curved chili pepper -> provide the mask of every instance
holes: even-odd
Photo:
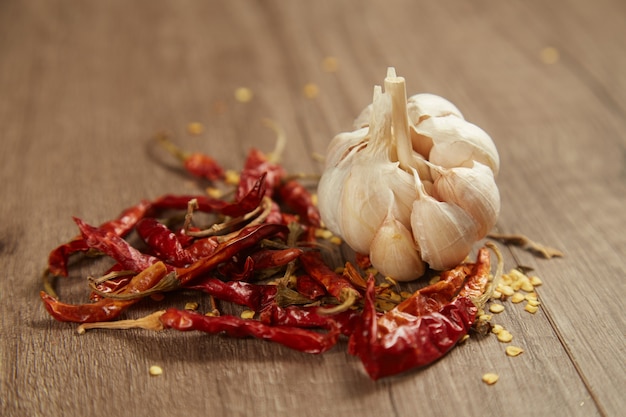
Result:
[[[299,182],[294,179],[292,179],[280,185],[279,190],[279,194],[283,202],[300,216],[301,222],[318,228],[321,227],[321,216],[317,207],[313,202],[311,193]]]
[[[229,281],[225,282],[215,278],[208,278],[199,283],[187,287],[187,288],[201,291],[213,296],[218,299],[224,301],[247,307],[254,311],[258,311],[273,300],[277,292],[277,287],[273,285],[260,285],[248,283],[240,281]]]
[[[193,262],[193,258],[183,247],[175,233],[171,231],[168,227],[153,218],[145,218],[137,223],[136,228],[137,233],[142,239],[154,252],[157,257],[169,264],[180,267],[187,265]]]
[[[323,285],[322,285],[317,281],[312,278],[308,275],[301,275],[297,277],[296,284],[296,288],[299,293],[312,300],[318,299],[326,295],[326,291]]]
[[[348,300],[353,300],[360,299],[361,295],[348,280],[341,275],[332,270],[323,260],[320,253],[316,251],[309,251],[304,253],[299,258],[308,274],[325,288],[327,292],[336,298],[342,303]]]
[[[115,260],[121,265],[123,269],[135,271],[142,271],[159,260],[152,256],[144,254],[133,247],[121,237],[111,232],[91,226],[78,218],[73,218],[78,226],[88,247],[99,250]]]
[[[181,285],[185,285],[202,275],[210,271],[237,254],[241,251],[249,248],[255,245],[264,239],[280,234],[285,234],[289,231],[286,226],[275,224],[262,224],[257,226],[253,226],[242,229],[240,233],[232,239],[220,244],[211,256],[199,260],[185,268],[176,268],[177,278]]]
[[[249,152],[240,175],[239,185],[236,191],[236,200],[238,201],[251,191],[254,187],[255,182],[260,176],[265,175],[265,181],[267,188],[266,194],[269,198],[273,195],[274,191],[285,177],[286,173],[283,167],[277,163],[270,161],[265,154],[258,150],[253,148]]]
[[[224,170],[211,156],[197,152],[186,152],[173,143],[165,134],[161,134],[156,138],[165,149],[181,161],[186,171],[195,176],[200,178],[204,178],[213,181],[220,179],[224,177]]]
[[[146,216],[148,212],[152,207],[151,203],[147,201],[142,201],[138,204],[126,209],[115,219],[104,223],[99,226],[100,229],[113,233],[121,237],[123,237],[133,229],[137,222]],[[53,275],[68,276],[67,263],[70,255],[77,252],[86,251],[90,248],[86,243],[80,234],[67,243],[59,246],[50,252],[48,262],[48,269]]]
[[[224,178],[224,169],[211,157],[205,154],[196,152],[187,154],[183,162],[184,167],[188,172],[197,177],[206,179],[213,181]]]
[[[111,298],[103,298],[93,303],[74,305],[61,302],[43,291],[41,291],[40,296],[48,313],[53,316],[56,320],[70,322],[76,322],[81,323],[107,321],[115,319],[126,309],[140,300],[140,298],[122,300],[118,300]],[[155,286],[167,273],[167,267],[161,262],[157,262],[133,277],[130,281],[124,288],[121,294],[130,294],[145,291]]]
[[[319,308],[315,307],[310,307],[292,306],[282,307],[272,304],[263,309],[259,315],[259,320],[267,324],[275,326],[285,326],[305,328],[317,328],[330,329],[334,327],[338,328],[342,335],[350,336],[353,332],[361,318],[360,312],[353,310],[347,310],[331,315],[319,313]]]
[[[168,309],[159,319],[165,328],[172,328],[182,331],[197,330],[212,334],[224,333],[232,337],[253,337],[278,343],[290,348],[303,352],[317,354],[325,352],[335,345],[339,336],[338,328],[333,328],[326,333],[322,333],[289,326],[271,326],[256,320],[244,319],[234,316],[224,316],[212,317],[189,311],[173,309]]]
[[[210,212],[219,213],[227,216],[236,217],[242,216],[257,208],[260,204],[266,192],[265,174],[262,174],[254,179],[254,183],[246,193],[237,198],[235,202],[229,202],[204,195],[164,195],[154,201],[151,205],[156,209],[171,209],[182,210],[187,209],[189,202],[195,199],[198,205],[198,210],[202,212]]]
[[[185,248],[186,253],[195,261],[197,261],[203,258],[211,256],[215,252],[219,246],[219,239],[214,236],[198,239]]]
[[[468,295],[478,295],[485,291],[490,267],[489,258],[481,251],[476,264],[472,266],[464,265],[457,267],[443,286],[444,290],[451,288],[459,289],[458,280],[461,279],[460,293],[467,294],[454,297],[454,290],[447,304],[432,286],[427,287],[426,291],[420,290],[414,294],[412,302],[403,303],[379,317],[375,308],[375,284],[373,278],[369,278],[361,321],[357,325],[349,340],[349,352],[359,357],[371,378],[375,380],[429,364],[444,356],[468,331],[475,321],[478,308]]]

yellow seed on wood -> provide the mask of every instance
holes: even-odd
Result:
[[[530,278],[529,276],[530,282],[533,286],[538,286],[542,285],[543,282],[542,281],[539,277],[535,276],[531,276]]]
[[[490,321],[492,319],[492,315],[488,314],[482,314],[478,316],[479,320],[484,321]]]
[[[219,198],[223,197],[223,192],[219,189],[215,187],[207,187],[205,191],[209,197],[220,199]]]
[[[251,101],[253,97],[253,91],[246,87],[240,87],[235,90],[234,96],[235,95],[236,100],[243,103],[246,103]]]
[[[535,307],[539,306],[541,304],[539,300],[535,299],[528,299],[527,302],[527,304]]]
[[[491,304],[489,308],[490,312],[495,313],[501,313],[506,308],[501,304],[497,304],[493,303],[495,304]]]
[[[493,299],[501,299],[502,297],[502,293],[500,291],[496,290],[494,290],[491,297]]]
[[[520,288],[524,291],[529,293],[534,291],[534,287],[530,282],[529,280],[524,280]]]
[[[497,374],[493,373],[485,373],[482,377],[482,381],[489,385],[493,385],[494,384],[498,381],[499,377]]]
[[[197,122],[192,122],[187,125],[187,130],[189,134],[194,135],[199,135],[204,132],[204,127],[201,123]]]
[[[556,48],[552,47],[544,47],[540,52],[540,58],[542,62],[549,65],[557,63],[559,61],[560,57],[559,51]]]
[[[525,351],[520,347],[514,346],[511,345],[506,347],[505,351],[508,356],[514,357],[519,355]]]
[[[312,83],[307,83],[303,88],[303,93],[305,97],[311,99],[316,98],[319,94],[319,88],[316,84]]]
[[[458,343],[460,344],[465,342],[466,340],[470,338],[469,334],[465,334],[459,341]]]
[[[186,302],[184,309],[186,310],[190,310],[194,311],[198,309],[199,304],[196,302],[188,302],[187,304]]]
[[[507,330],[503,330],[498,333],[497,332],[497,337],[500,342],[506,343],[510,342],[513,338],[512,334],[508,331]]]
[[[521,302],[525,300],[525,295],[519,292],[515,292],[511,298],[511,302],[516,303],[516,304]]]
[[[512,287],[508,285],[503,285],[505,286],[499,286],[499,288],[500,292],[508,297],[512,296],[514,293],[515,292]]]
[[[532,314],[536,313],[538,310],[538,306],[535,306],[528,304],[527,303],[524,309],[524,310]]]
[[[325,72],[336,72],[338,68],[338,59],[332,56],[328,56],[323,59],[322,63],[322,67]]]
[[[158,376],[162,375],[163,371],[161,367],[159,366],[154,365],[149,367],[149,374],[152,376]]]
[[[333,234],[330,230],[326,229],[316,229],[315,232],[315,236],[319,238],[328,240],[329,239],[333,236]]]
[[[240,314],[241,318],[246,319],[251,319],[254,317],[255,313],[254,311],[250,310],[245,310]]]
[[[493,324],[492,330],[491,328],[492,333],[496,334],[496,335],[503,331],[504,330],[503,326],[499,325],[500,324],[495,324],[494,326]]]

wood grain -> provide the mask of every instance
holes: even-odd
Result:
[[[620,0],[494,1],[270,1],[235,0],[227,2],[120,1],[92,2],[6,0],[0,3],[0,166],[0,336],[0,412],[1,416],[120,415],[316,416],[358,414],[362,416],[457,415],[525,415],[618,416],[625,407],[624,313],[626,166],[626,5]],[[39,303],[40,276],[50,249],[76,234],[71,215],[98,224],[141,199],[192,190],[193,184],[176,172],[171,161],[152,149],[151,139],[157,131],[168,130],[183,146],[211,153],[226,166],[238,169],[251,145],[270,151],[275,135],[261,124],[263,117],[278,121],[290,139],[282,162],[290,172],[321,172],[312,154],[323,154],[331,137],[350,128],[353,119],[371,99],[373,85],[381,83],[388,65],[407,78],[409,93],[432,92],[451,99],[467,117],[493,135],[503,164],[498,180],[503,204],[498,231],[522,234],[565,251],[565,258],[545,261],[517,249],[507,251],[507,266],[530,265],[545,283],[539,290],[542,307],[534,316],[511,304],[493,320],[509,329],[526,353],[510,359],[496,338],[471,339],[431,367],[372,383],[343,344],[321,356],[304,355],[269,343],[192,334],[100,331],[77,336],[74,326],[53,321]],[[75,302],[85,296],[84,283],[75,278],[94,272],[88,265],[60,285],[62,297]],[[236,102],[232,92],[243,85],[255,93],[251,103]],[[541,55],[546,46],[558,50],[558,61],[546,64]],[[306,83],[315,83],[321,92],[315,99],[306,98],[302,89]],[[497,372],[501,380],[491,387],[480,382],[484,372]],[[199,137],[187,134],[186,125],[200,121],[206,129]],[[321,64],[328,55],[337,58],[337,72],[325,72]],[[151,311],[158,305],[144,303],[128,315]],[[148,375],[151,364],[164,368],[159,378]],[[192,296],[182,295],[171,302],[179,305]]]

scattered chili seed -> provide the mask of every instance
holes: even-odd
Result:
[[[198,309],[199,305],[197,302],[188,302],[187,304],[186,302],[184,309],[186,310],[190,310],[194,311]]]
[[[251,310],[245,310],[240,314],[241,318],[246,319],[250,319],[254,318],[255,314],[255,312]]]
[[[225,181],[227,184],[234,185],[238,185],[240,181],[240,177],[239,173],[233,170],[226,170],[225,175]]]
[[[526,311],[532,314],[535,314],[538,310],[538,308],[539,307],[528,304],[527,304],[524,309]]]
[[[192,122],[187,125],[187,130],[189,134],[194,135],[199,135],[204,132],[204,127],[201,123],[197,122]]]
[[[538,286],[542,285],[543,282],[542,281],[539,277],[535,276],[531,276],[530,278],[529,276],[530,281],[533,286]]]
[[[550,65],[554,64],[558,62],[560,58],[560,54],[558,50],[556,48],[552,47],[544,47],[540,52],[540,57],[541,61],[545,64]]]
[[[506,308],[501,304],[491,304],[489,308],[489,310],[493,313],[501,313]]]
[[[482,381],[486,383],[488,385],[492,385],[496,383],[498,381],[499,377],[497,374],[493,373],[485,373],[482,377]]]
[[[496,334],[496,335],[503,331],[504,330],[503,326],[499,325],[500,324],[495,324],[494,326],[493,324],[492,330],[491,328],[492,333]]]
[[[505,286],[499,286],[499,289],[501,293],[508,297],[512,296],[515,292],[512,287],[508,285],[503,285]]]
[[[332,56],[328,56],[323,59],[322,64],[322,69],[326,72],[336,72],[338,68],[338,59]]]
[[[316,98],[319,94],[319,88],[316,84],[312,83],[307,83],[303,88],[303,93],[305,97],[311,99]]]
[[[497,333],[497,337],[500,342],[507,343],[512,341],[513,337],[511,333],[507,330],[504,329]]]
[[[528,299],[527,302],[527,304],[535,307],[539,306],[541,303],[536,299]]]
[[[253,97],[253,91],[246,87],[240,87],[235,90],[234,96],[235,95],[236,100],[242,103],[246,103],[251,101]]]
[[[158,376],[162,375],[163,371],[161,367],[159,366],[154,365],[149,367],[149,374],[152,376]]]
[[[517,356],[524,352],[524,350],[520,347],[511,345],[506,347],[505,351],[508,356],[513,357]]]
[[[337,236],[334,236],[329,239],[329,241],[333,244],[334,244],[338,246],[342,244],[342,242],[343,242],[341,238]]]
[[[525,295],[521,293],[517,292],[513,294],[513,295],[511,298],[511,302],[516,304],[521,302],[525,300]]]

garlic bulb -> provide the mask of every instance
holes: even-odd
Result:
[[[444,98],[431,94],[418,94],[407,99],[404,78],[396,76],[394,68],[389,68],[384,84],[385,92],[379,85],[374,88],[373,102],[354,120],[355,131],[337,135],[329,144],[325,168],[318,187],[318,204],[325,226],[344,240],[356,252],[370,255],[373,266],[382,273],[400,281],[414,280],[425,272],[425,262],[431,268],[441,270],[454,267],[466,257],[475,241],[482,238],[494,225],[501,205],[495,177],[499,169],[499,157],[491,138],[481,129],[465,120],[458,108]]]

